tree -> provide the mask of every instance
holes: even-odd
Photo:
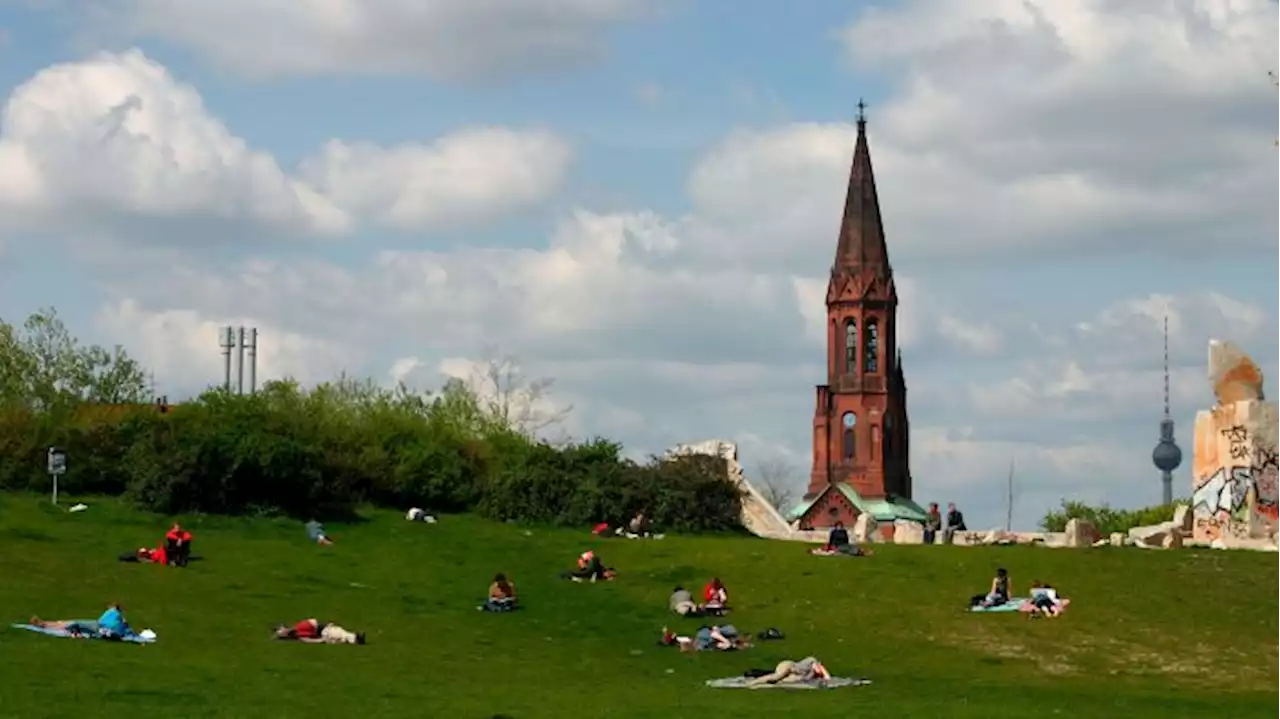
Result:
[[[486,418],[500,427],[531,438],[537,437],[565,442],[568,438],[563,428],[564,423],[573,410],[572,405],[560,406],[551,399],[550,392],[555,380],[548,378],[530,378],[525,375],[517,358],[487,350],[482,360],[474,365],[467,386],[473,394]]]
[[[752,484],[780,513],[784,513],[791,508],[795,500],[796,472],[793,466],[778,457],[759,461],[755,467],[755,477]]]
[[[140,403],[150,401],[148,382],[143,368],[119,346],[109,350],[98,345],[82,346],[70,333],[54,309],[46,307],[27,317],[20,330],[0,319],[0,401],[8,406],[21,405],[44,412],[82,402],[103,403]]]

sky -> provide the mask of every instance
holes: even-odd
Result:
[[[899,333],[909,391],[915,500],[959,503],[974,529],[1003,525],[1008,468],[1015,466],[1014,524],[1027,529],[1064,498],[1134,507],[1158,502],[1161,482],[1151,460],[1162,412],[1162,325],[1168,316],[1172,415],[1186,456],[1174,492],[1187,496],[1194,412],[1213,403],[1205,365],[1211,337],[1239,343],[1272,378],[1279,376],[1277,169],[1277,3],[1273,0],[900,0],[896,2],[645,0],[0,0],[0,318],[13,323],[52,305],[82,341],[123,346],[154,371],[157,392],[181,399],[221,381],[218,328],[231,323],[260,329],[258,377],[320,382],[342,372],[430,390],[497,354],[517,357],[526,376],[555,378],[547,404],[571,410],[564,429],[574,437],[615,437],[636,457],[710,437],[735,441],[748,476],[779,467],[797,489],[809,478],[814,386],[824,380],[823,295],[835,248],[860,98],[866,101],[869,140],[900,299]]]

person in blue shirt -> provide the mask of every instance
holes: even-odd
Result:
[[[99,618],[97,622],[99,635],[110,638],[123,638],[133,633],[125,618],[122,607],[118,604],[111,604],[108,608]]]

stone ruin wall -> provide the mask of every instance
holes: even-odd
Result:
[[[1193,470],[1193,540],[1209,542],[1220,539],[1255,539],[1275,537],[1277,529],[1277,404],[1259,399],[1245,399],[1198,412],[1195,427]]]

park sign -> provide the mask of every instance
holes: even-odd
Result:
[[[57,505],[58,491],[58,477],[66,473],[67,463],[67,456],[64,450],[55,446],[50,446],[47,452],[47,471],[51,475],[53,484],[52,491],[52,503]]]

